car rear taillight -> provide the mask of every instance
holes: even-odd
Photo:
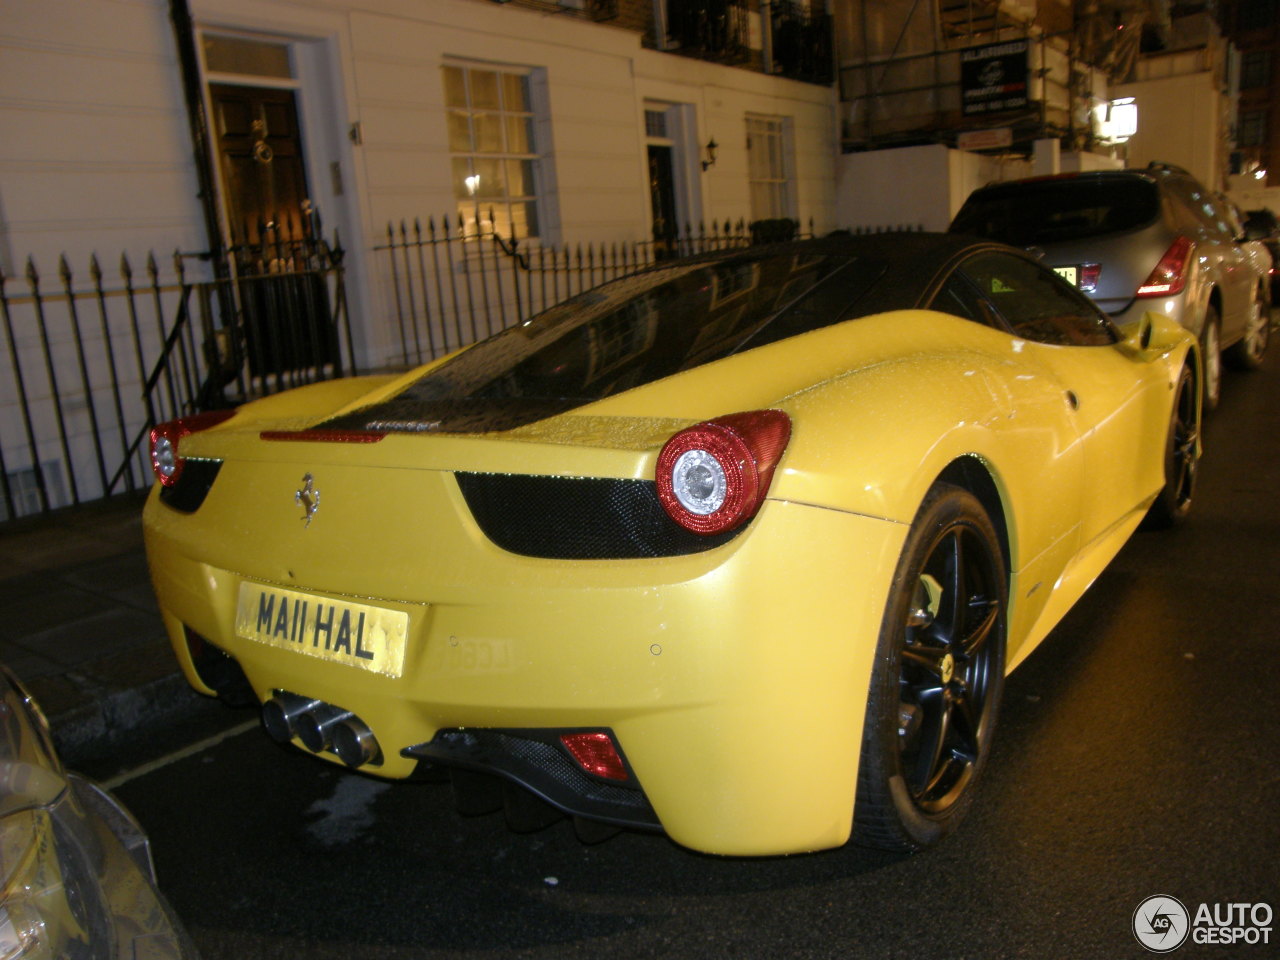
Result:
[[[629,777],[626,767],[609,733],[600,731],[564,734],[560,736],[560,741],[569,752],[582,769],[598,777],[616,781],[627,781]]]
[[[778,410],[760,410],[721,417],[687,428],[668,440],[659,454],[656,472],[657,493],[665,511],[681,526],[698,534],[713,534],[731,530],[753,517],[765,498],[776,465],[789,440],[791,429],[790,417]]]
[[[203,413],[162,423],[153,428],[150,433],[151,464],[158,480],[165,486],[173,486],[180,476],[184,462],[178,450],[181,439],[193,433],[208,429],[234,416],[235,410],[217,410]]]
[[[1089,294],[1096,292],[1099,279],[1100,279],[1101,267],[1101,263],[1084,263],[1080,265],[1079,282],[1079,289],[1083,292]]]
[[[1137,290],[1135,296],[1140,298],[1173,295],[1181,292],[1186,283],[1189,261],[1192,245],[1190,239],[1180,235],[1167,250],[1145,281]]]

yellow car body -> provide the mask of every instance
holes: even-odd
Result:
[[[233,658],[262,702],[281,689],[356,712],[377,739],[380,762],[361,769],[390,779],[412,775],[421,755],[408,752],[446,730],[610,729],[662,830],[681,845],[724,855],[778,854],[840,846],[850,837],[869,680],[897,559],[929,487],[950,471],[980,473],[996,496],[1008,567],[1007,669],[1024,659],[1075,602],[1138,525],[1162,488],[1171,399],[1182,369],[1197,364],[1194,341],[1174,323],[1153,314],[1114,347],[1051,346],[933,310],[909,309],[866,316],[737,353],[512,429],[481,433],[388,433],[368,443],[292,434],[395,395],[428,371],[324,383],[250,403],[218,425],[182,438],[185,462],[220,462],[217,478],[196,511],[173,510],[155,487],[145,509],[146,542],[156,594],[179,662],[197,691],[215,693],[194,663],[192,634]],[[738,535],[711,549],[676,556],[572,560],[518,555],[493,543],[473,518],[455,475],[460,469],[492,476],[652,479],[662,443],[685,427],[725,414],[759,408],[786,412],[793,431],[759,512]],[[303,604],[349,616],[347,641],[326,649],[314,625],[278,628],[281,608],[298,613]]]

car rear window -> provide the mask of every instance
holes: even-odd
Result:
[[[835,323],[853,316],[855,305],[886,272],[885,263],[872,257],[796,251],[779,255],[747,253],[727,260],[678,264],[653,270],[591,290],[455,355],[386,401],[325,423],[329,428],[450,432],[478,432],[513,428],[748,349]]]
[[[970,196],[951,225],[950,232],[970,234],[1019,246],[1028,246],[1080,239],[1137,228],[1154,222],[1159,214],[1159,197],[1156,184],[1143,176],[1109,178],[1087,177],[1033,181],[979,190]]]

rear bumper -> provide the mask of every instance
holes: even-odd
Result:
[[[840,845],[849,835],[867,685],[891,574],[907,530],[902,524],[787,502],[768,501],[746,533],[725,546],[693,556],[617,561],[534,561],[489,547],[459,560],[466,584],[422,581],[414,597],[359,590],[361,600],[408,611],[409,629],[403,673],[391,678],[237,637],[234,626],[237,594],[244,572],[258,580],[249,552],[241,563],[205,564],[207,524],[174,512],[152,496],[144,516],[148,556],[161,610],[179,660],[194,687],[211,694],[194,669],[185,638],[189,628],[238,661],[260,701],[280,688],[352,709],[374,731],[384,760],[369,772],[389,777],[407,777],[418,761],[402,751],[430,742],[438,731],[456,728],[606,728],[613,731],[662,827],[673,839],[692,848],[726,854],[785,853]]]

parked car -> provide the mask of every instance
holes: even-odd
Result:
[[[1220,387],[1220,351],[1237,367],[1254,370],[1261,362],[1269,340],[1269,256],[1257,241],[1263,236],[1257,229],[1243,230],[1222,197],[1206,189],[1187,172],[1167,164],[1151,164],[1147,169],[1074,173],[997,183],[973,191],[952,222],[950,231],[998,240],[1033,251],[1070,283],[1091,297],[1122,326],[1154,309],[1171,316],[1200,339],[1205,360],[1205,399],[1210,408],[1217,404]]]
[[[1261,241],[1266,248],[1271,257],[1272,265],[1269,270],[1270,283],[1269,287],[1272,308],[1280,306],[1280,238],[1274,237],[1267,237]]]
[[[1199,453],[1200,367],[1196,340],[1166,316],[1147,314],[1123,337],[1105,313],[1033,258],[1007,246],[938,233],[787,243],[669,264],[598,287],[467,349],[405,374],[328,382],[157,427],[151,436],[156,482],[143,514],[150,572],[176,654],[192,686],[207,694],[252,688],[273,737],[370,774],[401,779],[424,767],[450,772],[464,808],[526,810],[520,786],[588,828],[593,822],[663,831],[689,848],[723,854],[778,854],[832,847],[850,838],[899,850],[928,847],[956,827],[988,755],[1004,676],[1044,638],[1145,517],[1175,523],[1191,506]]]
[[[145,956],[157,960],[196,960],[197,952],[163,896],[157,891],[148,840],[138,823],[114,797],[99,786],[64,769],[53,746],[47,723],[35,702],[8,669],[0,665],[0,957],[30,960],[113,960]]]

